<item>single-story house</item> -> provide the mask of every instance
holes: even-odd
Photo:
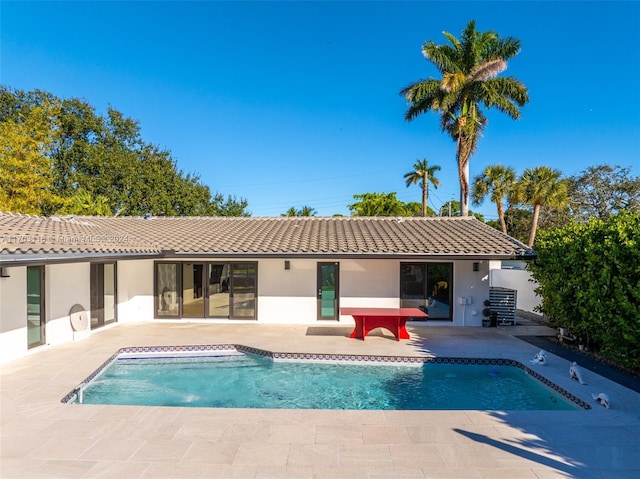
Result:
[[[353,318],[340,316],[340,307],[419,307],[429,314],[426,324],[481,326],[489,294],[489,266],[504,260],[529,260],[535,257],[533,249],[471,217],[431,218],[347,217],[43,217],[0,212],[0,361],[19,357],[32,349],[80,338],[108,324],[141,321],[246,321],[306,324],[340,322],[352,324]]]

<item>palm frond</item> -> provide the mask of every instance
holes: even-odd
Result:
[[[494,78],[481,83],[482,91],[481,95],[483,104],[488,108],[495,107],[502,112],[507,114],[512,118],[516,119],[520,118],[520,112],[519,108],[529,101],[527,88],[521,83],[513,78]]]
[[[500,58],[506,61],[516,56],[520,52],[521,48],[521,43],[519,40],[512,37],[509,37],[501,39],[497,39],[496,43],[493,46],[489,55],[494,58]]]
[[[447,45],[437,45],[432,41],[428,41],[423,44],[422,51],[424,57],[436,66],[440,73],[452,73],[460,70],[457,60],[458,55],[455,49]]]

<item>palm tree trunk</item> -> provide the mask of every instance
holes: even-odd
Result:
[[[497,206],[497,210],[502,231],[504,234],[508,234],[507,231],[506,220],[505,222],[503,207],[502,202],[498,201],[496,204]]]
[[[459,135],[457,141],[457,158],[459,174],[460,188],[460,216],[468,216],[469,206],[469,158],[471,153],[471,149],[467,139],[465,139],[464,135]]]
[[[532,247],[535,240],[537,229],[538,220],[539,216],[540,206],[539,204],[535,204],[534,206],[532,222],[529,239],[528,244],[529,247]]]
[[[423,178],[422,191],[422,217],[427,217],[427,213],[428,185],[427,181],[428,177],[426,173],[425,172],[425,177]]]
[[[468,216],[469,210],[469,162],[465,160],[464,165],[461,166],[460,177],[461,190],[460,191],[460,216]]]

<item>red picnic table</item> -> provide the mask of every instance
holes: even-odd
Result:
[[[414,317],[428,317],[428,314],[417,308],[364,308],[349,307],[340,309],[341,315],[351,315],[355,321],[355,328],[351,334],[351,338],[364,339],[367,334],[374,329],[381,327],[386,329],[393,333],[398,340],[403,339],[411,339],[406,329],[406,323],[409,318]]]

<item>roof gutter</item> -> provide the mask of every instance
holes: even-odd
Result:
[[[88,254],[66,253],[64,254],[58,253],[53,255],[47,254],[26,254],[18,256],[12,255],[8,257],[0,256],[0,267],[9,267],[28,266],[34,264],[62,264],[97,261],[105,261],[155,259],[159,258],[159,253],[98,253]]]

